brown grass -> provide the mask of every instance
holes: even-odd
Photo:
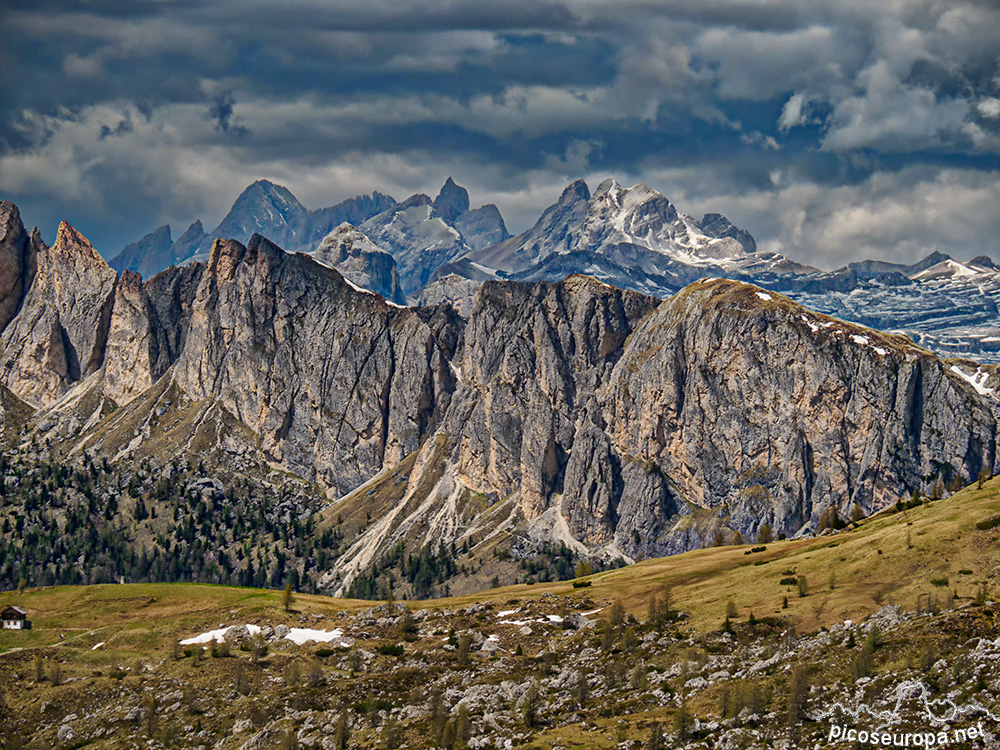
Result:
[[[547,592],[608,602],[620,598],[629,612],[644,618],[650,597],[671,586],[673,606],[689,614],[689,623],[701,632],[718,628],[725,615],[726,602],[732,598],[740,617],[777,615],[789,618],[799,632],[809,632],[848,618],[859,621],[885,603],[897,603],[914,610],[918,596],[943,596],[945,589],[932,584],[930,579],[948,577],[949,587],[961,598],[971,598],[980,582],[996,586],[1000,563],[995,553],[1000,529],[978,530],[975,522],[1000,513],[1000,478],[988,481],[980,491],[971,486],[949,498],[901,513],[886,513],[863,522],[858,528],[823,537],[770,543],[764,553],[744,554],[752,545],[709,548],[667,558],[651,559],[628,567],[591,576],[592,586],[575,590],[569,582],[509,586],[465,596],[411,603],[411,608],[463,606],[480,601],[501,602],[511,598],[536,598]],[[0,608],[16,603],[27,609],[35,627],[29,632],[0,631],[0,651],[18,647],[53,646],[88,648],[104,640],[112,650],[117,642],[126,647],[164,648],[173,639],[224,625],[258,621],[290,622],[302,613],[330,613],[371,606],[374,602],[297,594],[292,616],[284,612],[279,591],[192,584],[127,584],[78,587],[57,587],[0,593]],[[778,583],[790,571],[809,580],[809,594],[802,599],[795,588]],[[830,570],[835,574],[835,588],[829,586]],[[787,595],[788,610],[780,606]]]

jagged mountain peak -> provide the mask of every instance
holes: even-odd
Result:
[[[561,194],[558,203],[560,205],[567,205],[581,201],[589,201],[591,197],[591,193],[587,184],[583,179],[578,179],[567,186]]]
[[[37,229],[30,240],[26,233],[17,206],[11,202],[5,200],[0,203],[0,333],[4,329],[17,312],[34,271],[35,253],[33,249],[38,247],[33,238],[37,235]]]
[[[624,189],[616,180],[608,178],[591,194],[584,180],[577,180],[565,188],[556,204],[549,207],[535,225],[525,233],[484,252],[475,259],[491,267],[517,272],[543,263],[552,256],[575,253],[620,254],[625,247],[627,255],[646,254],[645,262],[631,258],[633,265],[645,265],[644,271],[664,274],[663,262],[677,262],[693,265],[738,261],[755,248],[751,237],[720,217],[707,228],[691,217],[681,213],[661,194],[641,182]]]
[[[209,271],[217,274],[221,271],[230,270],[236,267],[242,260],[247,250],[246,246],[234,239],[216,238],[212,244],[206,266]]]
[[[246,188],[235,201],[230,211],[212,234],[217,237],[228,237],[240,239],[256,232],[272,235],[286,226],[289,222],[306,214],[306,209],[286,187],[264,180],[258,180]]]
[[[434,201],[434,206],[441,218],[449,224],[453,224],[458,218],[470,209],[470,201],[468,191],[454,182],[453,178],[449,176]]]
[[[79,257],[99,266],[110,268],[105,260],[94,248],[88,239],[65,220],[62,220],[58,227],[56,239],[50,250],[51,257]]]
[[[108,262],[114,269],[120,272],[127,270],[135,271],[148,278],[155,274],[159,270],[172,264],[176,259],[170,225],[164,225],[146,235],[138,241],[128,245]],[[191,241],[190,229],[181,237],[187,242]]]
[[[637,183],[627,188],[623,187],[616,179],[609,177],[600,184],[591,197],[595,199],[602,196],[606,196],[613,201],[620,204],[624,196],[632,196],[636,203],[643,199],[659,195],[660,194],[650,188],[644,183]]]
[[[240,194],[234,204],[234,208],[240,207],[251,202],[267,199],[277,204],[285,205],[294,213],[304,212],[305,208],[291,192],[287,187],[265,179],[261,179],[252,183]]]
[[[24,235],[24,230],[23,223],[20,216],[18,207],[9,200],[0,201],[0,242],[3,242],[11,232],[15,232],[20,235]]]
[[[54,244],[50,247],[32,241],[29,260],[33,273],[17,314],[3,332],[0,348],[0,374],[8,388],[26,402],[35,407],[51,403],[82,379],[96,371],[102,364],[117,275],[83,235],[64,220],[59,226]]]
[[[168,242],[172,242],[171,226],[167,224],[159,227],[151,233],[145,236],[149,238],[161,238]]]

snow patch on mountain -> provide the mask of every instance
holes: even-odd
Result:
[[[986,395],[995,396],[995,389],[986,387],[985,384],[991,374],[979,367],[974,374],[968,374],[957,365],[952,365],[949,369],[971,385],[980,395]]]

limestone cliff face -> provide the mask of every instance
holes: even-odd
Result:
[[[56,240],[51,248],[39,243],[36,257],[37,269],[17,315],[3,332],[0,374],[4,384],[20,398],[36,407],[51,403],[75,383],[101,367],[111,314],[117,276],[86,239],[64,221],[59,228]]]
[[[466,328],[461,369],[464,381],[443,429],[458,440],[457,470],[468,484],[505,495],[519,491],[524,514],[530,519],[542,514],[564,488],[564,470],[584,407],[609,376],[625,341],[639,320],[656,305],[655,299],[617,289],[585,277],[573,277],[560,284],[527,285],[508,282],[487,282],[480,290]]]
[[[648,462],[651,472],[665,476],[682,497],[700,506],[716,509],[731,527],[753,535],[764,522],[791,535],[804,528],[814,529],[820,512],[831,504],[845,518],[857,507],[865,514],[880,510],[916,488],[928,489],[932,478],[973,480],[983,466],[992,471],[997,461],[992,396],[982,396],[940,359],[900,338],[811,313],[781,296],[744,284],[717,280],[695,283],[657,309],[630,338],[600,398],[601,408],[594,420],[602,424],[615,453]]]
[[[665,554],[703,545],[721,528],[751,539],[765,522],[788,535],[815,529],[821,513],[831,504],[845,518],[857,507],[865,515],[883,508],[914,489],[928,489],[935,478],[968,480],[997,464],[993,395],[980,393],[950,366],[901,337],[888,336],[810,312],[782,297],[739,282],[716,280],[696,283],[665,303],[576,276],[558,285],[486,282],[479,293],[466,330],[461,370],[463,379],[443,427],[455,446],[451,462],[456,480],[480,492],[512,498],[528,521],[547,514],[576,540],[630,554]]]
[[[154,382],[157,336],[154,326],[155,318],[151,313],[149,300],[142,285],[141,276],[131,271],[125,271],[119,281],[111,317],[105,354],[104,379],[104,393],[116,403],[121,405],[127,403],[150,387]]]
[[[30,285],[35,269],[35,258],[40,242],[36,232],[34,236],[29,237],[24,228],[17,207],[9,201],[1,201],[0,206],[0,332],[2,332],[18,312],[26,290]]]
[[[356,291],[337,272],[303,255],[289,255],[257,234],[246,247],[234,241],[216,241],[194,297],[185,342],[173,376],[179,387],[193,399],[215,399],[260,437],[262,450],[273,460],[306,477],[343,492],[365,481],[385,464],[392,464],[417,448],[429,426],[446,412],[454,385],[447,346],[439,342],[450,323],[444,310],[439,320],[388,305],[381,297]]]
[[[80,234],[64,223],[52,248],[26,235],[13,207],[0,203],[0,311],[12,315],[0,337],[0,385],[11,392],[3,431],[17,433],[32,408],[34,430],[122,458],[140,442],[243,457],[246,466],[272,465],[314,481],[336,496],[349,492],[393,466],[399,504],[362,536],[337,565],[356,572],[410,532],[424,545],[514,527],[536,538],[556,538],[577,548],[633,557],[682,551],[709,542],[720,531],[752,538],[764,523],[789,535],[813,531],[824,509],[870,514],[938,478],[973,480],[982,468],[997,469],[997,375],[939,358],[909,341],[811,312],[781,296],[738,281],[710,280],[693,283],[665,302],[577,275],[558,283],[484,281],[464,319],[449,304],[403,309],[348,283],[338,271],[304,254],[289,254],[257,234],[247,244],[217,239],[206,261],[168,270],[145,282],[132,271],[117,276]],[[465,210],[458,191],[442,210]]]
[[[194,297],[203,268],[199,263],[183,267],[172,267],[144,283],[139,275],[130,271],[123,272],[118,282],[107,339],[101,387],[103,394],[119,405],[124,405],[145,392],[162,376],[179,357],[183,348]]]

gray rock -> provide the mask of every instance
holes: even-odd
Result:
[[[406,299],[401,287],[396,262],[392,255],[379,247],[360,231],[345,223],[330,232],[311,255],[317,260],[337,270],[354,285],[371,291],[395,303],[406,305]]]
[[[109,263],[119,273],[130,271],[148,279],[160,271],[176,263],[178,259],[171,234],[171,227],[165,224],[136,242],[131,243],[121,250]],[[179,243],[179,247],[184,247],[192,241],[194,233],[201,229],[201,225],[198,221],[197,226],[193,225],[185,233],[183,243]],[[202,229],[199,241],[205,237]]]
[[[84,237],[67,223],[62,221],[52,248],[41,244],[35,252],[37,268],[16,317],[10,321],[0,338],[0,380],[20,398],[35,407],[49,405],[76,383],[100,369],[103,364],[117,275]]]
[[[261,437],[261,451],[295,473],[341,492],[358,486],[385,465],[395,463],[418,447],[422,436],[447,408],[454,385],[439,331],[453,324],[446,312],[399,310],[375,296],[354,291],[337,272],[300,255],[291,256],[257,235],[246,248],[234,242],[216,242],[193,303],[185,348],[173,371],[176,385],[193,399],[212,398]]]
[[[17,207],[9,201],[0,201],[0,334],[16,314],[33,277],[35,268],[35,259],[40,239],[29,236],[25,231]]]
[[[563,624],[570,629],[577,630],[591,628],[595,628],[597,624],[596,621],[591,620],[579,613],[573,613],[566,617]]]

